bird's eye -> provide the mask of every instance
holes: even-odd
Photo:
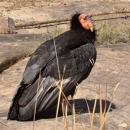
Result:
[[[85,16],[84,20],[87,20],[87,16]]]
[[[92,21],[91,20],[89,16],[85,16],[85,20],[90,21],[88,20]]]

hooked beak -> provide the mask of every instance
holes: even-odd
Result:
[[[90,27],[91,32],[93,32],[93,27]]]
[[[93,32],[94,28],[93,30],[93,25],[91,20],[89,16],[87,16],[86,15],[85,20],[89,22],[90,31]]]

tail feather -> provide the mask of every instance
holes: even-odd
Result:
[[[13,119],[18,120],[28,120],[33,117],[34,113],[35,105],[37,106],[36,109],[36,113],[43,111],[53,106],[57,103],[59,92],[59,90],[57,86],[56,88],[56,84],[59,84],[60,81],[58,79],[57,81],[49,76],[43,79],[45,80],[40,80],[40,82],[41,82],[38,88],[38,92],[37,93],[37,88],[36,84],[38,84],[39,80],[38,78],[36,81],[37,82],[29,86],[26,85],[26,86],[21,85],[17,91],[13,99],[13,101],[8,114],[8,119],[13,120]],[[71,78],[65,79],[64,79],[63,83],[63,87],[62,89],[66,96],[69,96],[71,91],[71,90],[75,89],[75,80],[78,78],[76,77],[72,79]],[[36,101],[37,99],[37,103],[36,105]],[[33,92],[34,91],[35,89],[35,92]],[[30,90],[29,88],[30,86]],[[33,93],[32,95],[32,91]],[[70,81],[71,80],[73,81]]]
[[[55,79],[50,77],[49,75],[47,78],[43,78],[39,80],[39,78],[36,79],[35,83],[34,83],[31,85],[22,85],[20,84],[17,91],[16,92],[12,101],[11,107],[10,107],[8,115],[8,119],[13,120],[29,120],[34,114],[34,110],[36,101],[37,99],[37,111],[39,111],[39,107],[38,107],[41,101],[45,98],[46,98],[47,93],[51,90],[52,91],[54,90],[51,88],[55,88]],[[42,106],[42,108],[40,106],[40,109],[45,109],[43,108],[46,106]],[[40,83],[38,87],[38,82],[40,82]],[[38,89],[38,94],[37,91],[37,87]]]
[[[11,106],[8,113],[7,119],[10,120],[17,120],[18,118],[18,107],[19,109],[18,104],[18,100],[15,100],[15,102],[11,104]]]
[[[8,114],[7,119],[13,120],[18,119],[18,115],[19,107],[18,101],[20,97],[20,93],[22,92],[21,89],[22,88],[21,83],[18,87],[18,89],[16,91],[12,100],[12,102],[10,106]]]

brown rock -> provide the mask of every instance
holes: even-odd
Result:
[[[1,17],[0,20],[0,34],[14,34],[15,32],[15,23],[13,19],[7,16],[3,16],[5,17]]]

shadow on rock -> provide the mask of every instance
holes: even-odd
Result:
[[[93,112],[94,105],[95,101],[95,99],[91,100],[79,99],[75,99],[73,100],[75,101],[69,100],[70,104],[72,105],[74,101],[75,107],[76,113],[83,114],[81,113],[86,113],[90,112],[88,111],[87,102],[91,113]],[[56,107],[57,109],[56,105],[55,107],[49,109],[43,112],[38,113],[36,117],[36,120],[43,119],[55,118],[56,114]],[[106,111],[106,113],[108,109],[110,104],[110,101],[104,100],[102,100],[102,111],[104,112],[105,109]],[[95,113],[100,113],[100,102],[98,98],[97,101],[95,111]],[[60,105],[58,117],[61,117],[62,115],[62,108],[60,103]],[[116,108],[115,104],[112,103],[109,112]],[[72,115],[72,110],[69,106],[68,111],[68,115]]]

